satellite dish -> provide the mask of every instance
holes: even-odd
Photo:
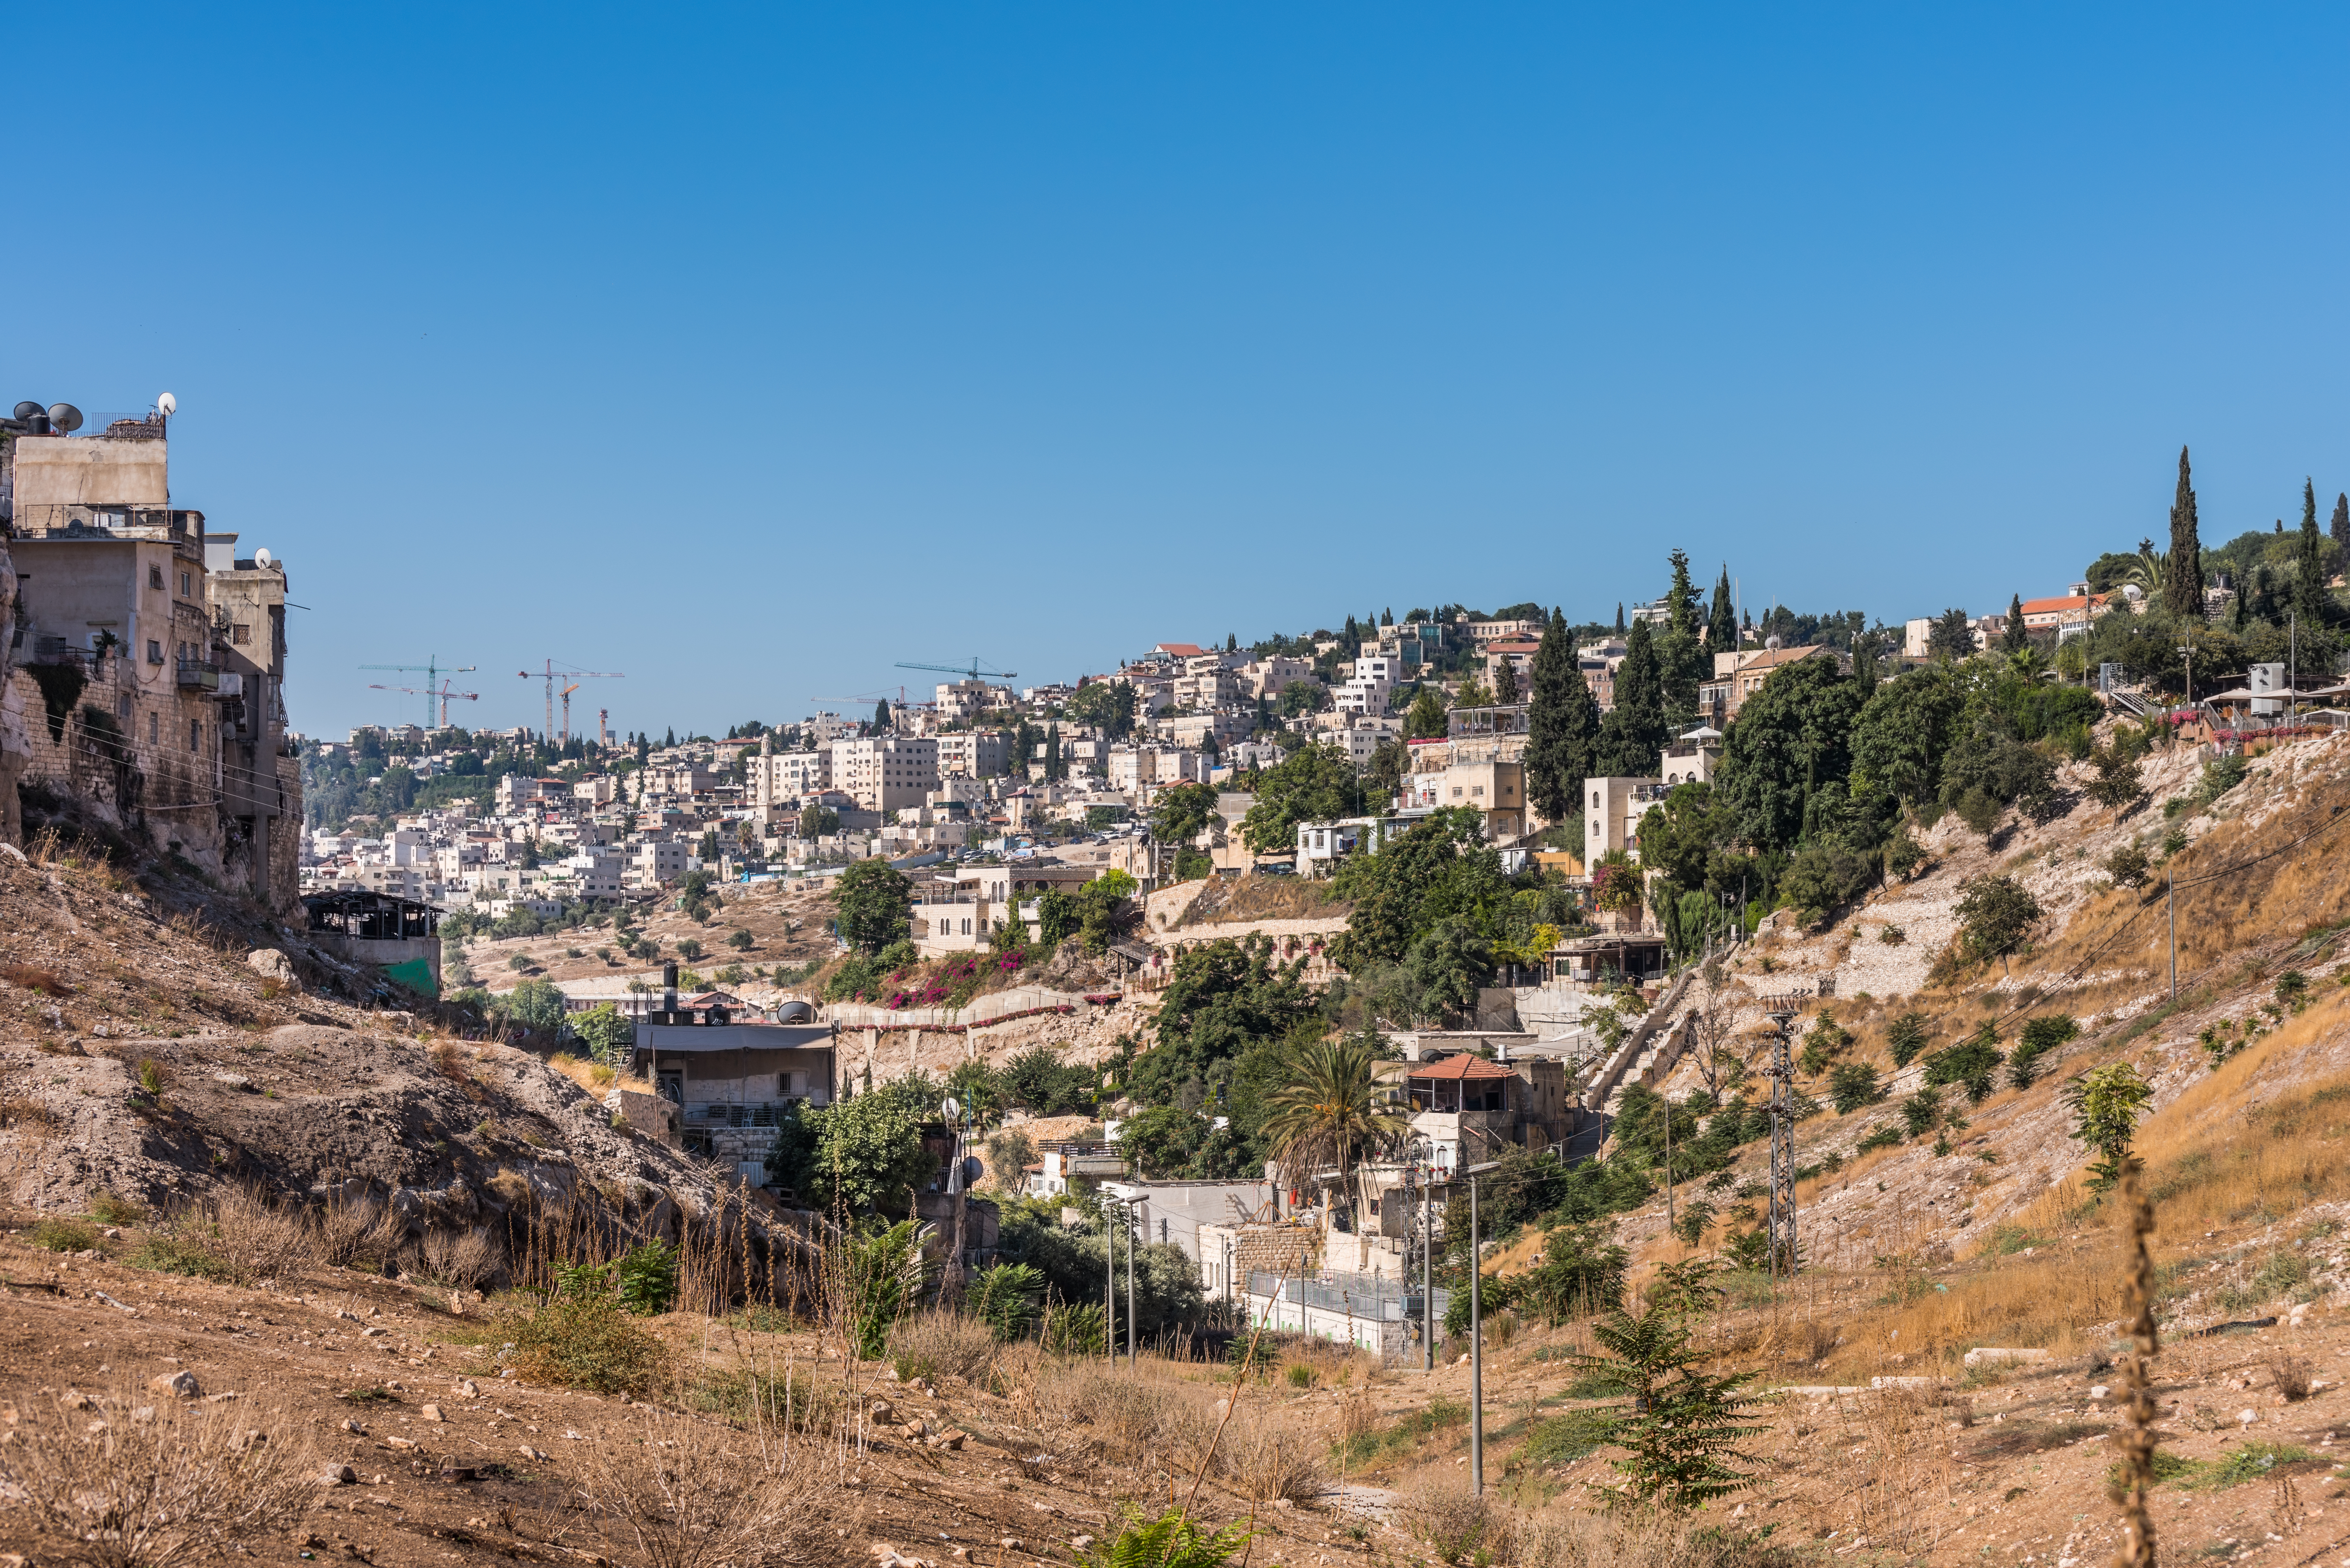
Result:
[[[957,1100],[952,1096],[948,1096],[943,1100],[941,1107],[944,1117],[948,1122],[952,1123],[958,1120],[960,1116],[960,1106]]]
[[[49,407],[47,413],[53,427],[65,433],[69,433],[80,428],[84,421],[83,414],[78,408],[67,403],[60,403]]]
[[[157,410],[162,416],[169,418],[176,413],[176,400],[172,394],[167,391],[161,394],[157,400]]]
[[[256,550],[254,558],[257,566],[265,568],[272,563],[274,557],[269,550],[265,547]]]
[[[46,412],[40,404],[26,400],[16,405],[13,410],[13,418],[22,421],[43,416]]]
[[[1783,646],[1782,639],[1776,635],[1772,635],[1765,639],[1765,650],[1779,650]]]

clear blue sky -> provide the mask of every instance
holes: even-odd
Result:
[[[2345,275],[2350,13],[2313,7],[1720,7],[1035,6],[255,8],[67,6],[10,17],[9,289],[0,311],[0,396],[129,410],[175,392],[174,493],[291,564],[295,725],[316,734],[413,713],[355,666],[439,657],[481,666],[464,722],[537,722],[541,690],[514,673],[547,657],[629,676],[583,690],[625,730],[798,717],[811,699],[931,681],[891,663],[981,656],[1033,681],[1104,668],[1155,641],[1295,631],[1374,608],[1538,599],[1587,618],[1659,591],[1669,546],[1739,576],[1746,599],[1900,618],[2057,590],[2095,554],[2162,534],[2178,445],[2194,445],[2207,542],[2293,514],[2305,472],[2327,497],[2350,485]]]

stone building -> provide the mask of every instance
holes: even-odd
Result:
[[[263,553],[239,559],[234,535],[207,534],[204,514],[171,504],[166,418],[115,421],[97,435],[76,435],[66,421],[21,413],[0,422],[0,832],[21,836],[20,785],[189,861],[221,882],[243,888],[279,914],[296,904],[300,775],[285,737],[285,567]]]

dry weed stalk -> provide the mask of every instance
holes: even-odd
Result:
[[[2154,1465],[2156,1409],[2150,1391],[2150,1364],[2158,1348],[2154,1316],[2156,1277],[2148,1240],[2154,1227],[2153,1209],[2142,1188],[2137,1166],[2126,1161],[2120,1192],[2126,1240],[2126,1303],[2132,1345],[2121,1366],[2124,1419],[2116,1439],[2121,1457],[2116,1499],[2123,1511],[2123,1532],[2116,1560],[2117,1568],[2153,1568],[2156,1559],[2155,1532],[2148,1502],[2155,1482]]]
[[[585,1490],[589,1505],[608,1534],[618,1533],[649,1568],[755,1568],[815,1561],[823,1551],[843,1501],[822,1479],[817,1461],[804,1449],[785,1459],[779,1443],[770,1447],[763,1421],[749,1434],[676,1413],[654,1412],[597,1437]]]
[[[2266,1365],[2274,1390],[2289,1402],[2298,1402],[2310,1397],[2313,1385],[2313,1368],[2306,1359],[2288,1350],[2280,1349],[2270,1355]]]
[[[120,1390],[101,1402],[99,1417],[33,1400],[20,1404],[18,1423],[0,1443],[0,1490],[16,1493],[8,1514],[41,1542],[40,1561],[89,1563],[95,1568],[170,1568],[173,1563],[219,1561],[296,1524],[317,1500],[316,1454],[302,1441],[300,1424],[280,1413],[143,1402],[152,1397]]]

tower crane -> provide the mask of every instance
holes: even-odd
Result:
[[[567,666],[558,667],[552,659],[546,659],[541,671],[519,670],[519,678],[542,680],[545,683],[546,728],[544,733],[551,743],[555,738],[555,703],[557,680],[572,682],[563,691],[564,715],[562,739],[566,744],[568,740],[568,713],[570,692],[577,690],[578,681],[588,679],[609,679],[625,678],[623,672],[598,672],[582,670]]]
[[[479,701],[479,693],[454,691],[452,681],[444,680],[437,691],[432,688],[421,689],[370,683],[369,689],[396,691],[414,694],[422,694],[428,698],[428,722],[431,715],[431,702],[437,698],[440,705],[440,729],[449,728],[448,704],[451,700]]]
[[[949,665],[922,662],[898,662],[897,668],[936,671],[962,675],[970,680],[978,680],[984,677],[1008,680],[1016,678],[1018,672],[996,670],[983,668],[980,659],[973,655],[967,669],[962,665]]]
[[[445,667],[437,665],[437,656],[429,656],[427,666],[402,666],[384,664],[369,664],[358,667],[364,670],[406,672],[421,672],[427,675],[427,688],[412,689],[402,687],[382,687],[379,689],[420,692],[426,696],[425,728],[432,727],[434,687],[442,674],[471,671],[478,668],[473,666]],[[445,702],[442,723],[445,728]]]

